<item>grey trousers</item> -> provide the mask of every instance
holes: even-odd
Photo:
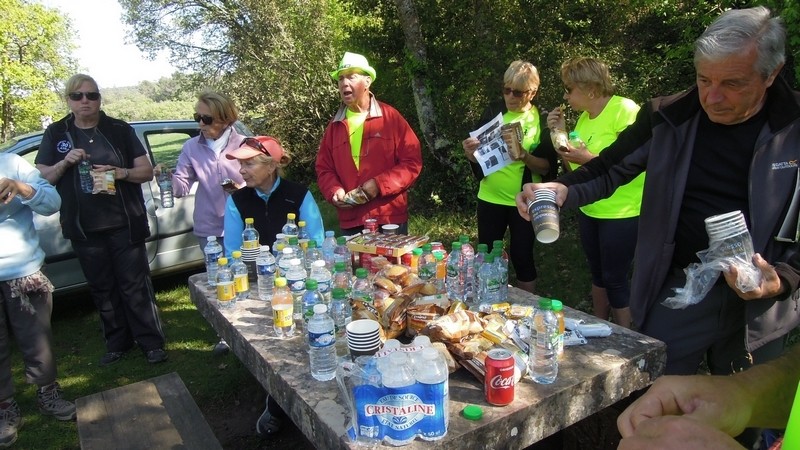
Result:
[[[0,354],[0,402],[14,396],[14,387],[11,368],[11,334],[13,334],[24,361],[27,382],[42,387],[53,383],[56,379],[56,362],[51,348],[52,332],[50,320],[52,312],[52,294],[43,292],[29,293],[28,298],[35,311],[34,313],[21,306],[20,298],[12,298],[11,291],[7,282],[0,282]]]
[[[658,296],[659,300],[650,310],[644,324],[639,328],[642,333],[663,341],[667,344],[667,354],[666,375],[688,375],[696,373],[705,359],[712,374],[725,375],[741,371],[753,365],[763,363],[776,358],[783,352],[785,338],[779,338],[751,352],[746,349],[745,318],[745,301],[737,296],[721,278],[701,302],[683,309],[672,309],[661,304],[662,300],[673,295],[672,287],[683,287],[685,283],[684,272],[675,270],[669,276]]]

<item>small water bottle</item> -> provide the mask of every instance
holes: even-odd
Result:
[[[339,262],[335,264],[334,269],[332,281],[333,283],[333,288],[342,288],[345,292],[346,296],[350,296],[351,291],[352,287],[352,279],[351,275],[347,271],[346,266],[344,262]]]
[[[384,365],[381,374],[383,384],[385,388],[394,389],[412,386],[416,381],[412,369],[408,363],[408,359],[405,353],[401,351],[395,351],[388,356],[388,364]],[[389,434],[384,439],[390,444],[396,446],[405,445],[412,442],[417,437],[413,427],[404,429],[393,429],[387,430]],[[404,390],[399,391],[405,394]]]
[[[224,257],[220,257],[218,261],[219,265],[216,276],[216,289],[218,304],[219,308],[229,308],[235,306],[236,296],[236,291],[234,285],[234,278],[233,273],[228,265],[228,260]]]
[[[318,285],[316,280],[309,278],[305,282],[305,290],[302,296],[302,304],[304,320],[306,328],[309,321],[314,314],[313,308],[317,304],[324,303],[322,294],[318,291]]]
[[[287,279],[287,285],[288,285],[293,297],[294,307],[294,315],[296,326],[302,328],[304,324],[304,320],[302,304],[302,296],[305,291],[305,284],[307,275],[299,258],[294,258],[290,260],[290,264],[285,276]]]
[[[465,274],[463,260],[461,252],[461,242],[457,241],[452,243],[452,249],[447,258],[446,267],[446,287],[449,298],[462,301],[465,301]]]
[[[245,227],[242,233],[242,243],[241,248],[245,250],[251,250],[260,249],[260,236],[258,231],[254,227],[254,218],[245,218]]]
[[[346,244],[346,238],[343,236],[339,236],[336,241],[337,243],[334,249],[334,263],[339,262],[344,262],[346,266],[348,274],[353,274],[351,253],[349,249]]]
[[[216,286],[216,277],[218,265],[218,259],[223,256],[223,251],[222,247],[217,240],[216,236],[207,236],[207,243],[204,249],[206,270],[207,272],[207,279],[209,286]]]
[[[306,228],[306,222],[302,220],[297,221],[298,231],[298,235],[297,233],[298,242],[303,251],[306,252],[308,248],[308,244],[310,237]]]
[[[479,304],[490,304],[500,303],[502,300],[500,296],[501,292],[500,286],[501,282],[498,267],[495,263],[493,254],[489,254],[484,256],[484,261],[479,270],[478,275],[478,294],[477,298]]]
[[[318,260],[322,260],[324,265],[325,264],[323,255],[321,249],[317,245],[315,240],[311,239],[307,242],[307,247],[305,253],[305,259],[304,259],[307,270],[310,271],[314,262]]]
[[[163,170],[159,177],[160,196],[162,207],[165,208],[170,208],[174,207],[174,203],[172,181],[170,172],[167,170]]]
[[[291,237],[298,237],[299,228],[295,222],[296,216],[294,213],[288,213],[286,222],[283,226],[281,231],[287,239]]]
[[[374,291],[372,282],[368,278],[368,271],[364,268],[358,268],[356,271],[356,278],[352,285],[352,294],[351,296],[354,301],[360,301],[365,303],[372,304],[374,296]]]
[[[569,133],[569,143],[572,147],[577,149],[582,147],[584,144],[579,135],[577,131],[573,131]]]
[[[529,350],[531,353],[529,359],[531,366],[531,377],[536,383],[545,384],[549,384],[554,382],[557,376],[558,370],[557,348],[558,332],[558,320],[552,309],[551,300],[546,298],[540,298],[538,305],[533,318],[534,327],[536,335]]]
[[[78,168],[81,188],[83,193],[93,193],[93,178],[91,174],[91,169],[92,169],[90,161],[88,159],[84,159],[79,163]]]
[[[427,401],[432,401],[434,405],[433,423],[420,435],[421,439],[431,441],[442,439],[446,435],[449,419],[449,374],[446,360],[442,354],[435,348],[429,346],[420,351],[421,355],[414,358],[419,361],[414,366],[414,374],[417,382],[422,384],[424,395]]]
[[[467,304],[471,304],[475,302],[477,284],[476,280],[477,274],[474,267],[475,251],[469,240],[469,235],[460,235],[459,240],[461,243],[461,247],[462,261],[465,280],[465,301]]]
[[[352,319],[352,311],[350,303],[347,298],[347,294],[343,288],[333,288],[331,296],[330,309],[331,315],[334,320],[337,338],[341,339],[346,337],[346,326]]]
[[[231,253],[233,261],[230,267],[234,277],[234,283],[237,299],[238,300],[244,300],[248,298],[250,292],[248,272],[246,264],[241,259],[241,251],[236,250]]]
[[[270,301],[272,297],[274,289],[274,281],[277,267],[275,258],[270,251],[269,245],[262,245],[258,256],[256,260],[256,264],[258,280],[258,299],[266,301]]]
[[[327,269],[323,260],[319,259],[312,263],[308,278],[316,280],[317,284],[317,288],[322,295],[325,304],[330,304],[331,299],[332,281],[332,273]]]
[[[327,314],[327,306],[323,304],[316,304],[313,309],[313,315],[308,324],[309,359],[312,378],[321,381],[326,381],[334,379],[336,373],[337,363],[335,343],[334,322],[332,318]]]
[[[334,250],[337,244],[336,240],[334,236],[334,231],[325,231],[325,237],[321,246],[323,257],[329,270],[333,270],[334,266]]]

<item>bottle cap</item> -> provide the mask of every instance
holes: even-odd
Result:
[[[337,237],[337,244],[340,245],[345,245],[346,241],[346,237],[342,236],[338,236],[340,237]]]
[[[332,298],[337,299],[343,299],[346,297],[346,293],[345,289],[340,287],[337,287],[332,289]]]
[[[227,264],[228,262],[227,258],[225,257],[220,257],[218,260],[218,265],[223,266]]]
[[[552,310],[555,311],[559,311],[563,310],[563,305],[562,301],[553,299],[551,301]]]
[[[319,303],[314,305],[313,310],[315,314],[322,314],[326,313],[328,309],[326,305],[323,303]]]
[[[252,218],[245,218],[245,224],[252,224],[254,223],[254,219]]]
[[[296,217],[297,216],[293,213],[288,213],[287,215],[287,219],[289,219],[294,220]]]
[[[316,290],[318,286],[318,281],[312,278],[308,278],[305,282],[305,286],[306,290]]]
[[[552,303],[551,299],[547,298],[539,298],[538,303],[539,309],[546,310],[552,310]]]
[[[416,248],[412,250],[412,254],[418,256],[422,254],[423,250],[422,248]]]
[[[368,272],[366,268],[357,268],[355,273],[357,278],[367,278],[368,274]]]
[[[283,287],[287,286],[287,279],[284,277],[279,277],[275,278],[275,286],[279,287]]]
[[[240,258],[241,256],[241,251],[237,250],[233,250],[231,254],[233,258]]]
[[[468,420],[476,421],[481,419],[483,414],[482,408],[476,405],[467,405],[462,411],[463,416]]]

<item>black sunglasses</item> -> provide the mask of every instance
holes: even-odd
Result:
[[[519,98],[531,92],[531,90],[528,90],[522,91],[509,88],[505,87],[502,91],[504,95],[505,95],[513,94],[514,97]]]
[[[246,145],[259,151],[266,155],[271,157],[270,153],[266,149],[259,140],[251,137],[246,137],[241,141],[240,147]]]
[[[101,96],[99,92],[72,92],[68,94],[69,99],[73,101],[81,101],[84,96],[91,101],[95,101],[99,100]]]
[[[194,113],[193,117],[194,121],[199,123],[202,119],[202,122],[206,125],[211,125],[214,119],[212,116],[206,115],[201,115],[197,113]]]

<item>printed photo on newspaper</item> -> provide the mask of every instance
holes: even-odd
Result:
[[[475,131],[470,132],[470,136],[479,139],[480,144],[473,154],[481,168],[484,176],[486,176],[501,169],[512,162],[507,146],[502,137],[501,131],[503,123],[502,113]]]

